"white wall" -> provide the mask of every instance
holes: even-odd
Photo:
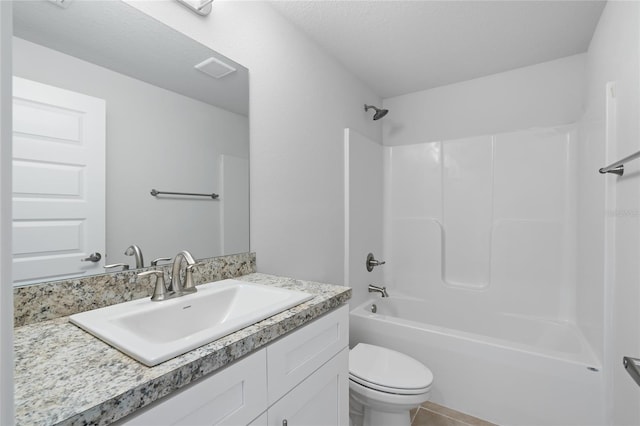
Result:
[[[581,54],[468,81],[386,99],[383,106],[391,110],[384,122],[384,144],[392,146],[453,139],[512,131],[531,128],[561,125],[578,121],[582,112],[586,55]]]
[[[381,144],[366,137],[351,129],[345,129],[345,225],[346,230],[345,263],[346,267],[345,276],[345,284],[352,287],[351,308],[364,302],[369,296],[367,289],[368,284],[383,285],[383,271],[386,265],[376,267],[371,271],[366,270],[366,260],[368,253],[373,253],[377,260],[384,261],[384,256],[382,240],[383,232],[383,148]]]
[[[344,207],[343,132],[345,128],[352,128],[374,140],[381,140],[381,129],[362,108],[364,103],[380,104],[380,98],[334,59],[325,53],[267,4],[260,2],[215,2],[210,16],[200,17],[174,2],[131,2],[134,6],[249,68],[250,75],[251,197],[251,249],[257,252],[258,271],[341,284],[344,279]]]
[[[14,424],[13,371],[13,287],[9,284],[12,280],[11,266],[12,262],[11,230],[12,212],[11,186],[12,136],[12,52],[12,7],[11,2],[0,2],[0,424],[9,425]]]
[[[623,369],[621,361],[623,355],[640,357],[640,273],[638,260],[640,256],[640,163],[636,161],[625,165],[625,177],[617,178],[613,175],[599,176],[594,170],[640,149],[639,115],[640,85],[640,2],[608,2],[604,10],[590,45],[587,61],[588,75],[586,110],[580,129],[585,143],[581,155],[581,162],[584,166],[580,178],[583,189],[579,194],[579,208],[581,212],[579,264],[585,268],[580,277],[578,317],[586,324],[596,324],[591,333],[593,339],[604,337],[605,372],[608,379],[608,387],[605,392],[612,424],[640,424],[640,390]],[[614,94],[606,87],[609,82],[615,82]],[[597,328],[604,318],[604,330]],[[605,266],[600,266],[603,257],[606,261]]]
[[[14,75],[104,99],[107,107],[106,132],[106,232],[106,263],[133,263],[132,258],[122,254],[130,244],[139,244],[147,261],[160,257],[171,257],[180,250],[188,249],[198,258],[221,255],[221,216],[224,197],[219,201],[199,199],[157,199],[148,194],[152,187],[160,191],[209,192],[222,193],[221,170],[221,156],[225,154],[240,158],[249,156],[249,130],[247,117],[198,101],[16,37],[14,41]],[[243,244],[228,244],[248,251],[250,242],[245,232]],[[238,212],[238,217],[248,217],[247,212]],[[153,212],[153,220],[148,219]]]

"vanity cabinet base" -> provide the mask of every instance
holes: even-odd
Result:
[[[194,382],[147,407],[141,409],[114,424],[130,426],[197,425],[258,426],[282,426],[285,419],[288,426],[324,426],[329,425],[348,426],[348,306],[345,305],[305,325],[261,349],[208,376]]]

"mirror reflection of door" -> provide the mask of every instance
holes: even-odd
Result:
[[[13,85],[13,269],[14,283],[25,283],[98,273],[103,271],[103,260],[96,261],[86,260],[93,253],[105,253],[105,100],[20,78],[14,76]]]

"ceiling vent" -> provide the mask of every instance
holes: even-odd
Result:
[[[236,68],[229,65],[224,62],[213,57],[211,57],[200,63],[194,66],[196,69],[214,78],[218,79],[223,77],[236,71]]]

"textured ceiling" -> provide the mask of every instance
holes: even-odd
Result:
[[[272,6],[385,99],[390,97],[471,79],[585,52],[589,44],[605,3],[601,1],[340,1],[316,0],[312,1],[273,1]]]

